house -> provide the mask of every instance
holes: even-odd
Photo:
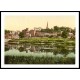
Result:
[[[44,37],[44,33],[39,31],[36,31],[35,36],[36,37]]]
[[[19,39],[19,35],[20,31],[10,31],[10,33],[6,33],[5,35],[5,39]]]
[[[11,39],[12,37],[13,36],[9,33],[6,33],[5,35],[5,39]]]
[[[35,37],[35,35],[36,31],[34,30],[30,30],[29,32],[31,36],[31,37]]]
[[[20,31],[12,31],[12,35],[11,33],[13,39],[19,39],[19,35]]]
[[[74,36],[74,34],[72,33],[68,33],[68,38],[73,38]]]
[[[54,33],[44,33],[45,38],[46,37],[50,37],[51,36],[56,37],[57,36],[57,32],[52,32]]]
[[[25,35],[26,39],[27,37],[31,37],[31,34],[28,32],[27,31]]]

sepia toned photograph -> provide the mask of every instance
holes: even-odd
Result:
[[[79,55],[78,48],[78,43],[75,42],[78,42],[78,24],[79,17],[77,12],[3,12],[2,15],[2,19],[3,37],[3,44],[4,42],[3,49],[1,50],[5,51],[2,53],[2,65],[4,65],[6,67],[16,67],[14,68],[21,67],[26,67],[24,68],[31,67],[48,67],[55,68],[68,67],[68,68],[72,67],[73,68],[77,66],[75,65],[79,65],[78,60]]]

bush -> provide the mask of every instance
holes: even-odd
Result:
[[[39,57],[35,56],[37,57],[29,56],[5,56],[5,64],[75,64],[75,58],[70,58],[56,57],[51,57],[45,56]]]

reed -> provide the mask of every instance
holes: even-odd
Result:
[[[33,57],[35,56],[15,56],[5,55],[5,64],[75,64],[75,58],[73,57],[65,57],[67,58],[63,57],[58,57],[44,56],[40,56],[42,57],[37,56]]]

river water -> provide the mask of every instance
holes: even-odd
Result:
[[[65,47],[60,47],[59,45],[59,47],[52,45],[39,45],[25,44],[6,44],[5,47],[5,55],[17,55],[15,56],[25,55],[30,56],[28,55],[37,56],[51,56],[64,57],[75,57],[75,47],[73,46],[68,46],[67,48]]]

